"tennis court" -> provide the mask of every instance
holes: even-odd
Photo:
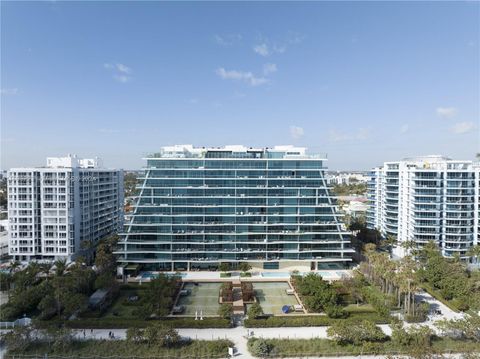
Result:
[[[286,290],[291,288],[287,282],[254,282],[253,286],[255,293],[255,295],[265,314],[271,314],[276,315],[283,314],[282,309],[283,305],[289,305],[291,306],[299,304],[295,296],[293,295],[287,295]]]
[[[219,305],[219,292],[221,283],[185,283],[184,288],[190,291],[188,295],[180,297],[176,305],[179,306],[183,305],[185,308],[183,315],[188,315],[195,316],[195,312],[198,311],[198,315],[202,310],[204,316],[217,316]]]

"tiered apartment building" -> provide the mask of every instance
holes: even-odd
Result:
[[[8,207],[9,255],[19,261],[64,259],[71,260],[81,251],[83,241],[93,244],[103,237],[118,232],[123,223],[123,171],[103,168],[99,159],[81,159],[71,155],[61,158],[47,158],[47,167],[29,168],[12,168],[8,174]]]
[[[249,148],[242,146],[228,146],[220,148],[197,148],[190,145],[162,147],[161,152],[146,158],[146,170],[138,188],[139,192],[131,218],[126,224],[118,248],[119,262],[152,270],[187,270],[216,269],[221,262],[228,262],[234,267],[240,262],[247,262],[257,269],[302,269],[343,268],[350,263],[352,251],[350,241],[337,212],[335,200],[330,194],[324,178],[326,169],[324,156],[307,155],[305,148],[282,146],[271,148]]]
[[[369,209],[367,213],[367,226],[372,229],[378,229],[385,237],[393,235],[400,243],[393,251],[394,256],[403,257],[407,252],[403,243],[413,241],[418,248],[430,241],[436,241],[444,256],[451,257],[457,254],[466,260],[468,249],[479,242],[479,189],[480,185],[479,166],[470,161],[458,161],[440,156],[427,156],[423,157],[411,158],[396,162],[385,162],[383,166],[371,170],[368,186]]]

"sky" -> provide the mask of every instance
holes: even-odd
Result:
[[[327,153],[329,168],[339,170],[367,170],[382,163],[417,155],[440,154],[463,160],[473,159],[480,150],[480,2],[160,2],[9,2],[1,1],[1,134],[1,168],[45,165],[45,157],[75,154],[81,157],[101,157],[108,168],[141,169],[145,164],[141,158],[165,145],[184,144],[215,146],[239,144],[262,147],[290,144],[308,148],[311,153]]]

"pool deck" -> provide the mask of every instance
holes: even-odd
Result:
[[[284,282],[290,278],[290,272],[280,271],[276,272],[271,270],[267,271],[251,271],[251,277],[241,277],[239,271],[228,272],[232,274],[231,277],[220,277],[221,271],[212,272],[202,271],[180,272],[182,276],[182,281],[187,282],[229,282],[235,280],[261,282],[273,282],[277,281]],[[313,273],[323,274],[328,273],[328,276],[322,276],[323,279],[327,281],[335,281],[340,279],[344,276],[350,277],[352,274],[352,270],[342,270],[336,269],[334,270],[328,270],[310,271]],[[142,278],[141,273],[139,276],[127,278],[129,282],[149,282],[152,278]],[[270,275],[274,273],[279,276],[273,276],[263,277],[261,273],[267,273]],[[176,273],[174,272],[162,272],[162,273],[171,275]]]

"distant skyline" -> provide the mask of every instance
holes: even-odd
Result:
[[[416,156],[438,154],[461,160],[472,160],[480,149],[480,2],[474,2],[159,2],[23,2],[1,1],[1,127],[1,169],[44,165],[47,157],[62,157],[69,153],[84,157],[101,157],[106,167],[138,169],[145,165],[141,158],[165,145],[192,144],[199,146],[241,145],[260,147],[290,144],[309,148],[310,153],[328,153],[328,168],[335,170],[367,170],[384,162]]]

